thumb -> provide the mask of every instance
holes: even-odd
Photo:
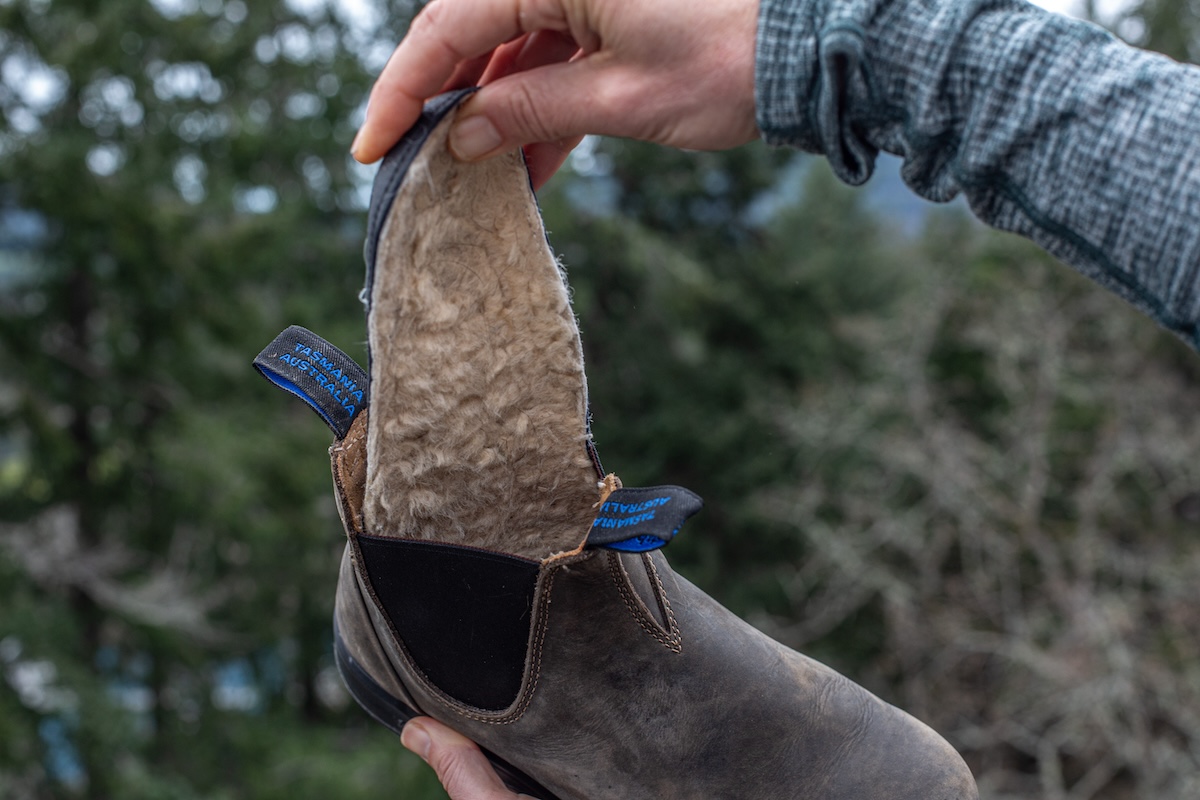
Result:
[[[515,800],[518,796],[507,790],[486,758],[474,743],[451,729],[429,718],[417,718],[405,724],[401,736],[402,744],[423,758],[434,770],[451,800]]]
[[[614,120],[619,120],[619,98],[626,93],[606,91],[606,87],[615,85],[610,75],[593,67],[590,57],[515,73],[485,85],[464,104],[449,135],[449,149],[459,160],[476,161],[529,144],[540,143],[563,143],[568,152],[573,141],[585,134],[614,134]]]

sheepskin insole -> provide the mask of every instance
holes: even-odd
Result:
[[[448,154],[445,139],[452,117],[439,125],[410,166],[385,223],[377,251],[368,322],[372,370],[364,522],[371,534],[464,544],[539,560],[579,547],[588,534],[597,498],[597,477],[586,450],[586,389],[579,338],[564,279],[548,246],[522,158],[516,152],[476,164],[460,164]]]

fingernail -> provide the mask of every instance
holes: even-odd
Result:
[[[487,155],[501,146],[502,140],[499,133],[485,116],[473,116],[456,123],[450,132],[449,145],[454,155],[463,160],[475,160]]]
[[[424,760],[428,761],[432,742],[429,734],[418,722],[409,722],[403,728],[401,734],[401,742],[403,746],[419,756]]]
[[[363,136],[363,130],[359,129],[352,142],[350,149],[350,153],[354,156],[357,152]]]

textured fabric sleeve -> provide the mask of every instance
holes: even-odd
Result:
[[[1128,47],[1097,26],[1052,14],[1019,0],[760,0],[756,83],[758,124],[766,141],[824,154],[842,180],[855,185],[868,180],[880,149],[902,156],[904,182],[926,199],[944,202],[963,192],[973,212],[989,225],[1023,234],[1148,313],[1200,350],[1200,69]]]

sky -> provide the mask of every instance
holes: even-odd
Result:
[[[1077,0],[1031,0],[1034,4],[1050,10],[1069,15],[1076,15],[1077,9],[1083,4]]]
[[[1072,16],[1081,16],[1081,10],[1084,4],[1083,0],[1030,0],[1034,4],[1047,9]],[[1103,19],[1109,19],[1129,6],[1133,0],[1097,0],[1096,5],[1099,16]]]

